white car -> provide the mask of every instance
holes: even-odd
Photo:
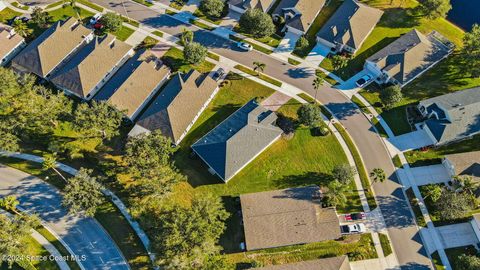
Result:
[[[357,224],[345,225],[341,226],[341,233],[344,234],[357,234],[364,233],[366,232],[366,228],[365,224],[361,223],[355,223]]]
[[[102,13],[98,13],[93,16],[92,17],[89,22],[90,22],[91,25],[93,25],[97,23],[100,18],[101,18],[103,14]]]
[[[368,74],[363,76],[358,80],[356,82],[357,87],[361,87],[360,88],[364,86],[369,82],[372,80],[372,76]]]
[[[244,42],[238,42],[237,45],[238,48],[248,51],[251,51],[253,49],[252,45]]]

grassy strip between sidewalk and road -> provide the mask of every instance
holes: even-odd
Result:
[[[385,130],[376,117],[372,117],[370,121],[372,121],[371,122],[377,130],[380,136],[383,137],[388,138],[388,135]],[[365,106],[361,100],[355,96],[354,95],[351,99],[352,102],[356,104],[365,115],[371,115],[370,111],[367,106]]]
[[[352,155],[357,168],[358,173],[367,199],[370,210],[374,210],[377,206],[372,190],[367,172],[360,155],[354,143],[351,138],[342,125],[338,123],[334,123],[334,125],[345,141]]]
[[[46,6],[45,9],[51,9],[51,8],[59,6],[64,4],[66,2],[62,0],[62,1],[55,2]]]
[[[214,30],[215,28],[208,25],[204,23],[199,21],[200,20],[190,19],[189,22],[194,25],[203,29],[210,31]]]
[[[237,36],[232,35],[228,36],[233,40],[239,42],[244,42],[250,44],[256,50],[262,52],[266,54],[272,54],[273,52],[273,51],[269,49],[262,46],[260,46],[254,43],[244,39],[236,37]]]
[[[132,268],[137,269],[148,269],[150,264],[148,255],[142,244],[130,225],[116,207],[108,200],[97,209],[96,220],[99,222],[116,244]],[[9,166],[45,180],[48,175],[48,183],[61,190],[63,189],[65,184],[62,179],[52,171],[44,171],[41,164],[9,157],[0,156],[0,163]]]
[[[99,12],[103,12],[104,10],[104,8],[91,2],[87,0],[76,0],[76,2],[77,2],[93,9]]]
[[[136,28],[140,27],[140,23],[138,21],[131,19],[128,18],[124,16],[121,16],[123,22],[127,23],[135,27]]]
[[[281,87],[282,86],[282,82],[276,80],[268,76],[261,73],[257,73],[257,72],[249,68],[242,65],[237,65],[233,68],[235,68],[250,75],[257,77],[262,80],[272,84],[276,86]]]
[[[393,253],[391,246],[390,241],[387,235],[383,234],[384,233],[379,233],[379,237],[382,249],[385,257]]]
[[[296,65],[295,66],[300,64],[301,62],[296,60],[292,58],[288,58],[288,63],[292,65]]]
[[[156,30],[151,33],[159,37],[163,37],[164,33],[160,31]]]
[[[62,256],[66,256],[70,257],[71,255],[70,253],[64,245],[48,230],[44,227],[35,230],[39,233],[51,243],[59,252]],[[66,262],[71,269],[74,270],[79,270],[81,269],[77,263],[75,261],[67,260]]]
[[[403,165],[400,159],[399,155],[395,155],[392,159],[392,161],[395,167],[398,168],[403,168]]]
[[[220,61],[220,56],[209,51],[207,54],[208,57],[214,60],[219,61]]]
[[[417,225],[420,227],[426,227],[426,222],[422,213],[419,204],[418,206],[418,201],[411,187],[404,191],[406,194],[414,214],[416,219]]]
[[[13,6],[20,9],[25,10],[29,10],[29,7],[24,5],[19,4],[21,3],[15,2],[11,2],[12,6]]]
[[[149,7],[153,6],[153,3],[143,0],[132,0],[135,2],[145,6]]]
[[[111,33],[114,35],[119,39],[117,40],[125,41],[136,31],[128,27],[124,26],[123,26],[115,32]]]

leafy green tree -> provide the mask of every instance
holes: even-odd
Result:
[[[425,196],[424,199],[431,198],[429,199],[433,202],[439,201],[437,200],[440,199],[441,196],[443,191],[441,187],[438,185],[432,184],[430,184],[423,187],[423,188]]]
[[[371,178],[373,183],[377,183],[379,182],[381,183],[385,181],[386,179],[386,174],[384,170],[380,168],[374,168],[370,174],[370,178]]]
[[[461,53],[463,59],[464,71],[470,73],[472,77],[480,77],[480,27],[478,24],[474,24],[471,31],[465,33],[463,40],[463,47]]]
[[[111,32],[109,33],[115,32],[121,29],[123,21],[120,15],[117,14],[112,12],[108,12],[102,16],[101,21],[104,26],[104,31]]]
[[[339,70],[342,68],[346,67],[348,63],[348,59],[346,57],[339,55],[334,55],[331,59],[332,65],[334,69],[334,70],[338,71]]]
[[[123,117],[123,113],[119,111],[112,105],[106,102],[101,101],[99,102],[93,100],[90,107],[87,103],[78,104],[74,114],[74,124],[76,131],[83,135],[85,137],[101,137],[104,139],[110,139],[119,134],[119,128],[122,122]]]
[[[474,208],[473,199],[470,194],[464,193],[460,193],[448,190],[445,190],[440,197],[434,204],[435,211],[442,220],[454,220],[458,219],[463,218]]]
[[[97,178],[92,176],[92,170],[83,168],[80,169],[75,176],[69,179],[67,185],[65,186],[62,204],[69,209],[69,212],[73,214],[81,214],[87,216],[94,216],[98,206],[104,201],[101,184],[97,182]]]
[[[191,43],[193,40],[194,36],[193,32],[185,28],[182,33],[181,37],[181,41],[184,46],[187,44]]]
[[[305,36],[301,36],[296,42],[296,50],[300,50],[301,51],[306,50],[309,46],[310,45],[308,40]]]
[[[9,151],[14,152],[19,150],[19,138],[9,130],[3,127],[0,127],[0,149],[4,151]],[[3,125],[1,120],[0,125]]]
[[[42,9],[38,7],[34,7],[33,12],[32,10],[31,18],[33,22],[42,28],[46,28],[49,24],[52,18],[51,17],[47,12]]]
[[[331,205],[335,207],[340,206],[344,206],[347,201],[347,199],[345,195],[346,191],[346,185],[344,185],[338,181],[336,180],[330,182],[327,186],[328,190],[325,195],[326,202]]]
[[[266,64],[258,61],[254,61],[254,63],[253,61],[254,71],[257,71],[257,76],[258,76],[263,72],[266,67]]]
[[[23,37],[26,37],[33,31],[29,28],[28,28],[27,24],[23,22],[20,20],[15,20],[12,25],[15,32],[19,34],[19,35]]]
[[[431,19],[444,18],[445,18],[452,7],[450,3],[450,0],[422,0],[421,3],[423,7],[424,8],[422,8],[427,18]]]
[[[151,171],[164,166],[169,165],[169,160],[175,149],[172,146],[172,141],[167,137],[162,135],[161,131],[157,130],[149,134],[142,134],[129,138],[125,148],[125,153],[124,160],[129,168],[129,173],[137,177],[144,178],[148,178],[153,175],[156,175]]]
[[[306,126],[311,127],[315,127],[318,123],[322,121],[322,119],[321,110],[319,106],[315,104],[304,104],[299,108],[297,113],[299,118],[299,122]]]
[[[356,173],[356,169],[348,164],[339,164],[334,167],[332,173],[334,179],[339,181],[341,184],[345,185],[349,185],[353,180]]]
[[[199,7],[202,12],[206,15],[210,17],[219,18],[222,14],[225,7],[225,1],[223,0],[202,0]]]
[[[184,176],[178,172],[179,171],[172,166],[163,165],[165,166],[160,166],[156,165],[149,173],[151,175],[147,178],[140,178],[140,182],[138,186],[140,189],[143,195],[149,197],[146,199],[162,199],[172,192],[173,188],[175,184],[186,180]]]
[[[458,256],[456,260],[454,260],[455,269],[468,270],[476,270],[480,269],[480,259],[478,256],[472,255],[463,254],[459,256]]]
[[[240,18],[239,22],[240,28],[248,34],[250,34],[258,38],[269,36],[275,33],[275,26],[269,14],[262,12],[262,10],[256,8],[252,9],[248,9]]]
[[[53,153],[51,154],[47,154],[43,155],[43,159],[42,166],[43,170],[47,170],[51,169],[58,175],[66,182],[67,182],[67,180],[60,172],[56,167],[57,157],[57,153]]]
[[[191,43],[187,43],[184,47],[184,51],[183,52],[184,58],[188,63],[196,65],[199,64],[204,61],[206,57],[208,52],[207,48],[200,44],[201,43],[193,42],[189,42]]]
[[[390,109],[392,108],[399,102],[403,99],[403,97],[400,86],[396,85],[392,85],[381,90],[380,94],[380,98],[385,107],[385,108]]]
[[[212,261],[210,256],[218,254],[220,248],[217,244],[218,240],[225,229],[225,221],[230,214],[225,210],[219,197],[214,197],[211,195],[203,195],[194,198],[190,208],[177,207],[168,212],[159,215],[161,229],[159,227],[158,234],[154,237],[153,248],[157,251],[165,269],[177,269],[181,270],[198,269],[209,269],[203,267]]]
[[[4,210],[15,212],[13,213],[19,214],[16,207],[18,206],[19,202],[16,197],[12,195],[9,195],[3,198],[0,198],[0,207],[6,209]]]

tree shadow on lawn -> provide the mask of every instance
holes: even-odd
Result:
[[[420,19],[424,16],[419,8],[422,6],[420,5],[415,8],[409,8],[395,7],[383,9],[384,13],[379,22],[377,26],[388,28],[412,28],[416,27],[420,25]]]
[[[279,179],[273,180],[274,185],[278,189],[282,189],[287,188],[305,186],[312,185],[325,186],[334,179],[333,178],[332,175],[320,172],[307,172],[300,175],[289,175]]]
[[[226,222],[226,228],[224,232],[219,239],[219,243],[223,250],[222,252],[227,254],[241,252],[240,243],[245,242],[245,237],[242,222],[241,207],[240,200],[238,196],[224,196],[221,198],[225,208],[230,215]]]

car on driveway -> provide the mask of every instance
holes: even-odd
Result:
[[[218,81],[225,73],[224,69],[223,68],[219,68],[213,75],[212,78],[216,81]]]
[[[91,25],[95,25],[101,18],[102,17],[102,13],[98,13],[93,16],[92,17],[89,22],[90,22]]]
[[[361,87],[360,88],[364,86],[368,83],[373,79],[371,75],[367,74],[366,74],[356,81],[356,83],[357,87]]]
[[[356,212],[358,213],[354,213],[344,214],[340,216],[340,220],[344,222],[351,222],[355,221],[364,220],[366,219],[366,214],[363,212]]]
[[[251,51],[253,49],[252,45],[245,42],[238,42],[237,45],[237,47],[243,50],[247,51]]]
[[[357,234],[364,233],[366,232],[366,228],[365,224],[361,223],[356,223],[358,224],[344,225],[343,225],[340,227],[342,235],[343,234]]]

